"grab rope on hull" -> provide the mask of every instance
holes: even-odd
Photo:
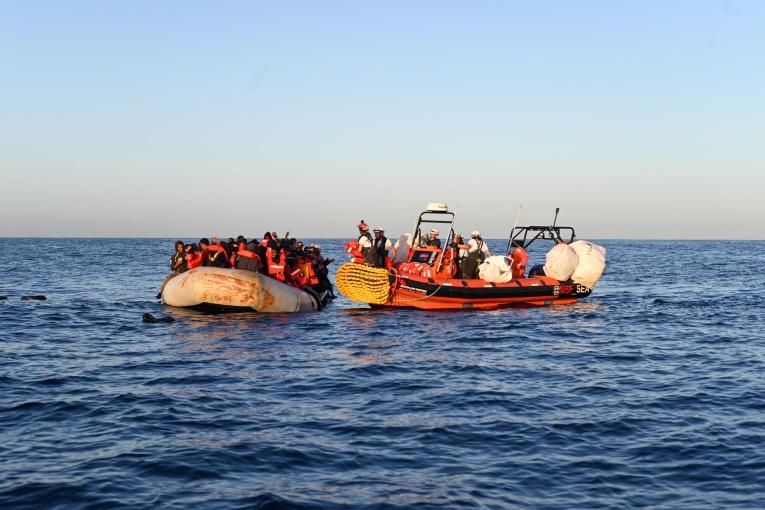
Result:
[[[336,276],[337,287],[343,295],[354,301],[365,303],[382,305],[388,303],[391,287],[388,270],[381,268],[376,268],[362,264],[346,263],[338,268]]]

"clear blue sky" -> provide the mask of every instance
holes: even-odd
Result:
[[[427,201],[442,200],[457,210],[459,230],[480,229],[489,237],[504,237],[519,204],[524,204],[522,222],[548,222],[555,205],[562,208],[561,222],[575,225],[581,237],[765,238],[765,1],[335,2],[44,2],[19,0],[0,2],[0,235],[149,236],[253,235],[269,228],[304,236],[352,236],[361,217],[395,235],[410,228]]]

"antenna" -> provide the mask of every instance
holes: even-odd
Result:
[[[516,230],[523,205],[524,204],[520,204],[515,218],[514,224],[510,233],[509,239],[508,240],[507,253],[509,253],[512,242],[514,235],[515,230]]]
[[[556,230],[555,229],[557,221],[557,219],[560,209],[561,208],[557,207],[555,209],[555,215],[553,223],[551,227],[550,228],[550,232],[553,239],[555,239]],[[557,232],[557,237],[560,242],[561,238],[561,237],[559,232]]]

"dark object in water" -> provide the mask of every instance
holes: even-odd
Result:
[[[148,323],[169,323],[174,322],[175,318],[168,316],[158,318],[154,316],[150,313],[144,313],[143,316],[143,322]]]
[[[0,300],[4,300],[8,299],[8,297],[3,295],[0,295]]]
[[[27,295],[21,297],[21,300],[38,300],[42,301],[43,300],[47,300],[47,297],[43,295]]]

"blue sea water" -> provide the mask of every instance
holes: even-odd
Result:
[[[164,307],[153,297],[166,272],[172,239],[0,239],[0,318],[0,508],[317,508],[321,509],[476,508],[593,509],[604,508],[765,508],[765,333],[762,328],[765,297],[765,242],[607,241],[609,269],[590,297],[570,306],[477,312],[373,311],[340,297],[321,313],[300,315],[206,314]],[[141,319],[144,312],[176,318],[171,324],[145,324]],[[340,240],[320,240],[325,252],[341,260]],[[46,294],[47,301],[21,301],[25,294]]]

